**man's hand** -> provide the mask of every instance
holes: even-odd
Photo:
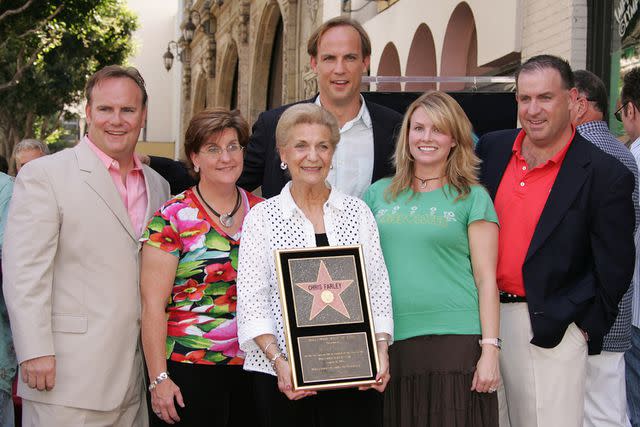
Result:
[[[49,355],[27,360],[21,363],[22,380],[31,388],[36,388],[40,391],[49,391],[53,389],[55,385],[55,356]]]

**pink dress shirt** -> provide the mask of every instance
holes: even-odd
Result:
[[[93,144],[86,135],[82,140],[90,147],[107,169],[122,200],[127,211],[136,235],[140,238],[145,222],[145,216],[147,208],[148,200],[146,192],[146,185],[141,163],[136,156],[133,156],[134,165],[133,169],[128,172],[124,184],[121,177],[119,162],[110,157],[94,144]]]

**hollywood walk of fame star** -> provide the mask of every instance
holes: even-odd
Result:
[[[350,318],[348,311],[340,295],[345,290],[353,283],[353,280],[336,280],[332,279],[323,261],[321,261],[316,282],[296,283],[297,286],[313,296],[311,311],[309,320],[313,320],[319,313],[329,306],[346,317]]]

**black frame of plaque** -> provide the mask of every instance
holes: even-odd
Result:
[[[291,368],[293,386],[294,390],[315,390],[347,388],[376,384],[375,378],[379,370],[379,363],[367,281],[363,254],[361,245],[353,246],[338,246],[275,250],[275,256],[287,349],[287,354]],[[310,326],[298,327],[294,305],[293,287],[288,260],[306,258],[328,258],[341,256],[351,256],[354,260],[361,307],[363,314],[361,322],[318,326]],[[371,368],[371,375],[353,378],[336,380],[332,379],[319,381],[305,382],[302,375],[302,364],[299,351],[298,338],[319,336],[349,334],[350,333],[366,333],[368,355]]]

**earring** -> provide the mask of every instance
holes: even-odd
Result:
[[[288,166],[287,163],[286,164],[283,160],[280,165],[280,167],[282,170],[286,170]]]
[[[195,173],[199,173],[200,168],[198,167],[200,166],[194,165],[194,169]]]
[[[333,170],[334,168],[333,164],[330,165],[330,170]]]

